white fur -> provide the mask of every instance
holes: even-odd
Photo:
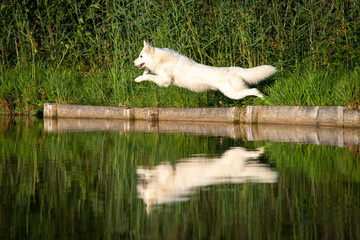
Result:
[[[232,99],[240,99],[250,95],[263,97],[259,90],[255,88],[248,88],[248,84],[256,84],[275,73],[277,71],[275,67],[268,65],[264,65],[246,69],[238,67],[213,67],[197,63],[193,60],[173,50],[165,48],[159,48],[153,47],[144,40],[144,47],[139,56],[132,64],[139,68],[145,68],[144,74],[135,79],[136,82],[151,81],[162,87],[166,87],[173,85],[189,89],[196,92],[201,92],[209,90],[219,90],[226,96]]]

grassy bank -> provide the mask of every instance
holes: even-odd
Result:
[[[46,102],[138,107],[192,107],[237,106],[248,104],[293,105],[350,105],[356,108],[359,101],[359,77],[360,49],[357,45],[360,41],[360,8],[357,0],[331,2],[327,1],[269,1],[251,0],[238,2],[224,1],[220,2],[184,1],[159,3],[155,1],[100,1],[26,1],[9,0],[1,2],[0,51],[1,70],[0,83],[0,112],[19,113],[37,111]],[[137,84],[133,81],[141,72],[132,67],[131,63],[141,50],[143,38],[158,47],[172,48],[202,63],[217,66],[232,66],[251,67],[263,64],[272,64],[280,70],[275,76],[261,84],[260,89],[267,95],[264,100],[251,97],[238,101],[227,99],[220,92],[195,93],[175,87],[161,88],[150,83]]]
[[[52,69],[36,68],[37,79],[31,79],[31,70],[27,68],[23,69],[19,68],[5,71],[0,76],[1,87],[0,92],[2,97],[2,110],[15,114],[20,112],[29,113],[42,109],[43,102],[55,102],[60,103],[132,107],[224,107],[250,105],[316,105],[325,106],[340,105],[358,109],[360,100],[360,71],[356,70],[350,71],[343,70],[331,71],[309,71],[293,74],[278,75],[262,83],[259,88],[265,95],[264,99],[250,97],[240,100],[231,100],[219,92],[211,91],[203,93],[197,93],[177,87],[161,88],[152,83],[146,82],[139,84],[133,81],[138,72],[134,70],[125,70],[116,72],[111,70],[87,75],[68,69]]]

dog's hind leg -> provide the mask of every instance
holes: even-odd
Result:
[[[226,89],[219,89],[224,95],[232,99],[238,100],[251,95],[256,96],[262,98],[263,98],[263,96],[258,89],[255,88],[238,90],[229,88],[224,88]]]
[[[135,81],[138,82],[146,81],[146,80],[154,82],[156,84],[161,87],[169,87],[171,84],[171,79],[168,79],[157,75],[147,74],[145,75],[143,75],[136,78]]]

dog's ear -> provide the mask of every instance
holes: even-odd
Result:
[[[145,52],[150,53],[152,53],[153,49],[153,47],[144,40],[144,48]]]

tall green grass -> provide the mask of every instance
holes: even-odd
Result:
[[[340,69],[332,70],[328,69],[320,71],[310,70],[305,70],[301,72],[291,73],[287,73],[280,77],[276,77],[269,83],[264,83],[261,89],[265,94],[266,96],[264,100],[258,99],[253,99],[252,103],[262,105],[298,105],[321,106],[335,106],[337,105],[346,106],[350,109],[355,109],[359,108],[360,98],[360,70],[351,70]]]
[[[304,81],[306,86],[313,87],[309,78],[313,74],[338,75],[344,71],[350,76],[359,76],[357,67],[360,62],[360,49],[358,45],[360,38],[360,5],[357,0],[339,1],[294,1],[290,0],[268,1],[253,0],[241,1],[128,1],[105,0],[55,1],[6,0],[0,4],[0,43],[1,79],[0,92],[1,110],[15,113],[34,110],[46,100],[55,102],[103,104],[118,106],[164,106],[185,107],[254,104],[280,104],[274,102],[293,102],[294,95],[291,90],[301,81],[294,81],[295,75]],[[222,94],[213,92],[198,94],[176,88],[163,89],[148,83],[134,84],[133,79],[141,73],[130,65],[141,49],[144,38],[155,46],[172,48],[201,63],[217,66],[232,66],[251,67],[262,64],[270,64],[275,66],[281,71],[274,77],[276,86],[288,79],[290,83],[280,94],[286,94],[279,99],[275,90],[267,89],[270,98],[278,98],[263,102],[251,97],[241,101],[224,100]],[[297,100],[300,105],[352,104],[354,100],[359,102],[359,97],[353,94],[350,101],[341,102],[337,101]],[[358,79],[346,79],[346,86],[354,85],[350,92],[359,92]],[[304,83],[296,91],[305,93]],[[14,81],[14,74],[18,75],[18,80]],[[28,88],[19,90],[20,86]],[[267,84],[270,88],[275,86]]]

